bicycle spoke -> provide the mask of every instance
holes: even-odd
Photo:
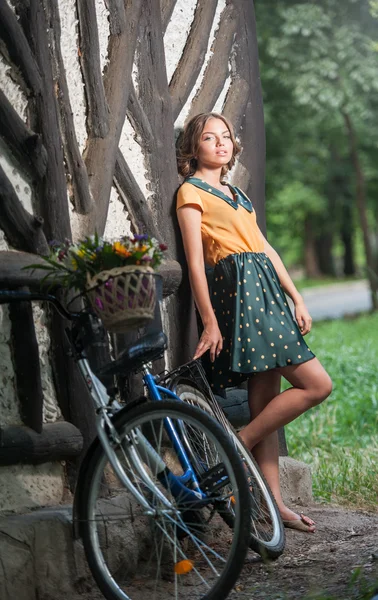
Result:
[[[159,407],[137,407],[135,421],[124,420],[117,435],[129,441],[116,450],[129,479],[151,508],[146,510],[133,495],[132,488],[125,490],[109,464],[105,454],[98,454],[97,461],[93,463],[93,473],[88,475],[90,485],[86,526],[89,538],[84,537],[86,548],[93,549],[94,574],[103,590],[112,589],[112,600],[147,600],[141,589],[149,589],[149,600],[160,600],[170,597],[182,600],[199,600],[205,596],[216,600],[225,598],[242,566],[248,542],[248,491],[243,470],[227,438],[212,420],[190,407],[182,407],[175,402],[161,402],[170,409],[170,413]],[[195,495],[197,480],[186,479],[190,472],[184,474],[177,440],[173,443],[167,434],[165,426],[167,416],[180,437],[180,423],[184,423],[189,442],[187,458],[190,462],[196,452],[202,471],[196,473],[200,487],[203,476],[206,484],[200,494]],[[235,530],[228,529],[218,515],[231,504],[230,490],[235,492],[236,504],[233,508],[235,519]],[[190,434],[197,441],[195,446],[190,446]],[[148,447],[143,441],[143,435],[148,435]],[[202,455],[203,446],[207,451]],[[183,441],[183,449],[188,449]]]

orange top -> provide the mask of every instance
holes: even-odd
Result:
[[[201,229],[205,263],[210,266],[214,266],[217,262],[230,254],[248,252],[264,252],[264,240],[256,220],[256,214],[246,196],[236,188],[233,189],[238,195],[240,202],[236,203],[217,190],[213,190],[208,184],[199,180],[198,186],[188,182],[183,183],[178,191],[176,208],[178,209],[185,205],[191,205],[202,212]]]

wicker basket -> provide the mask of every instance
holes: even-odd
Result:
[[[156,275],[153,269],[147,266],[140,266],[130,265],[125,267],[115,268],[107,271],[103,271],[94,276],[87,279],[87,296],[93,310],[102,321],[106,329],[112,332],[122,333],[128,331],[132,328],[144,325],[153,318],[156,301]]]

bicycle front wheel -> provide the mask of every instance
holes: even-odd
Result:
[[[265,478],[251,453],[244,445],[227,419],[223,411],[215,399],[200,389],[196,384],[185,378],[178,378],[171,383],[172,391],[187,404],[198,407],[216,419],[228,433],[232,442],[242,461],[248,478],[252,509],[250,548],[264,557],[275,559],[281,555],[285,546],[285,532],[277,505]],[[233,514],[224,510],[222,516],[229,526],[233,526]]]
[[[90,451],[91,457],[79,481],[78,517],[81,523],[81,533],[88,563],[99,588],[108,600],[146,600],[162,600],[167,598],[219,600],[225,599],[234,585],[241,571],[249,545],[250,511],[249,491],[244,469],[228,436],[213,419],[198,409],[173,401],[161,401],[124,409],[115,416],[113,422],[121,442],[112,449],[134,489],[126,489],[111,466],[101,445],[97,440]],[[217,463],[211,471],[205,469],[199,479],[199,489],[183,478],[182,453],[177,444],[183,424],[197,437],[216,450]],[[234,527],[229,530],[214,506],[228,505],[232,500]],[[167,417],[178,434],[172,442],[166,431]],[[187,490],[196,491],[195,501],[188,499]]]

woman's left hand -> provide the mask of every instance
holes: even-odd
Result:
[[[305,335],[310,332],[312,324],[312,319],[303,301],[299,301],[298,303],[295,303],[294,307],[295,317],[299,327],[302,335]]]

